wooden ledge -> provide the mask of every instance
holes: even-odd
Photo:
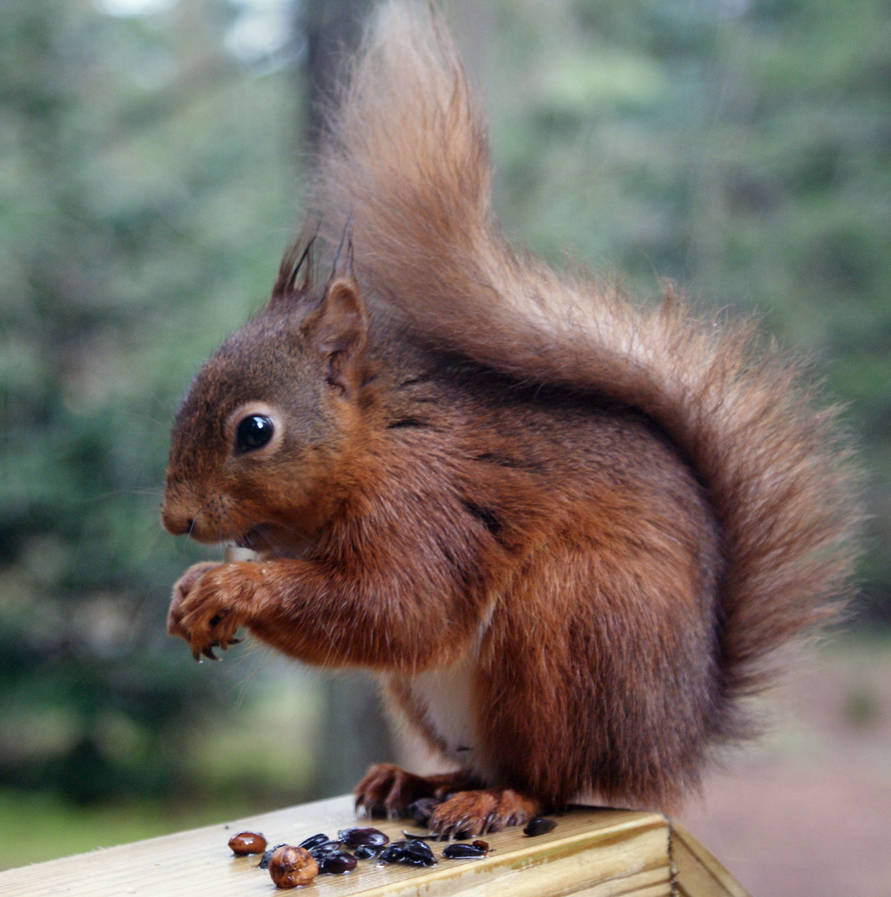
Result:
[[[282,842],[295,844],[320,831],[335,837],[337,829],[370,823],[356,819],[350,797],[344,796],[188,831],[0,872],[0,897],[29,897],[150,895],[154,897],[245,897],[291,893],[316,897],[359,895],[363,897],[481,897],[504,894],[514,897],[556,897],[561,894],[582,897],[618,897],[623,894],[644,897],[747,897],[746,893],[693,837],[658,813],[582,808],[557,817],[557,827],[548,834],[528,838],[519,828],[485,836],[491,851],[485,859],[442,860],[440,842],[430,842],[440,863],[428,869],[376,864],[374,860],[361,861],[354,871],[343,876],[321,875],[309,886],[289,892],[277,891],[266,872],[257,868],[258,856],[234,857],[226,844],[232,834],[244,830],[263,832],[270,845]],[[372,824],[396,840],[404,828],[418,830],[411,822],[375,820]]]

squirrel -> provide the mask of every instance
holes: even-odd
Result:
[[[859,518],[855,466],[835,408],[822,407],[806,367],[758,335],[756,326],[694,311],[671,285],[658,305],[638,304],[605,280],[563,277],[509,246],[493,220],[486,129],[452,38],[437,12],[398,0],[382,4],[329,111],[307,207],[317,230],[287,250],[268,303],[213,354],[196,375],[175,417],[161,515],[168,532],[254,549],[257,560],[196,564],[174,586],[167,631],[187,640],[196,658],[233,643],[239,626],[290,657],[321,666],[363,668],[379,679],[389,705],[455,770],[423,778],[386,763],[373,766],[356,788],[357,809],[402,814],[420,797],[438,799],[428,825],[441,836],[497,830],[586,797],[614,805],[671,810],[696,786],[714,749],[754,733],[746,699],[772,682],[778,648],[837,617],[849,590]],[[320,247],[333,262],[327,279],[317,276]]]

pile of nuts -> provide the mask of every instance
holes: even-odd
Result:
[[[299,845],[277,844],[268,849],[264,835],[254,832],[239,832],[229,839],[228,845],[236,856],[263,854],[257,868],[267,869],[277,888],[291,888],[310,884],[318,874],[344,874],[355,870],[359,860],[376,859],[380,864],[391,863],[418,866],[432,866],[438,862],[426,841],[437,836],[403,831],[404,838],[392,842],[384,832],[372,827],[356,827],[338,830],[336,840],[323,833],[319,833],[302,840]],[[441,852],[444,859],[477,859],[485,857],[489,850],[488,842],[479,839],[472,841],[460,841],[448,844]],[[539,831],[527,827],[526,834],[539,834],[552,829],[555,824],[552,820],[538,819],[532,822],[544,823]]]
[[[356,868],[359,859],[376,859],[381,863],[395,863],[419,866],[433,866],[438,861],[423,837],[414,835],[392,843],[386,834],[375,828],[359,827],[339,830],[335,840],[323,832],[304,839],[299,845],[277,844],[268,849],[264,835],[253,832],[240,832],[229,839],[229,848],[238,856],[263,853],[258,867],[266,869],[278,888],[291,888],[308,884],[319,874],[345,874]],[[476,841],[472,844],[450,844],[443,851],[444,858],[459,858],[484,857],[489,849],[485,841]]]

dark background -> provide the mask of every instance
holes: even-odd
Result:
[[[0,827],[28,829],[0,846],[0,866],[347,790],[367,761],[392,753],[373,690],[357,677],[328,678],[283,662],[258,646],[242,645],[221,664],[196,666],[183,643],[166,638],[164,620],[170,584],[188,564],[214,554],[163,534],[157,521],[169,423],[180,395],[204,356],[266,298],[282,250],[299,226],[305,155],[316,127],[308,98],[337,72],[340,44],[352,42],[369,3],[271,0],[37,0],[5,4],[0,12],[0,352],[3,427],[0,519]],[[639,295],[655,296],[658,276],[674,277],[703,302],[758,312],[776,338],[812,357],[860,443],[871,520],[848,644],[887,659],[891,596],[891,300],[889,296],[889,19],[881,0],[658,0],[624,3],[577,0],[463,1],[447,7],[490,117],[499,213],[510,236],[555,264],[618,272]],[[878,711],[866,700],[867,723]]]

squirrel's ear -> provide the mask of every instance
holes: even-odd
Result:
[[[365,309],[356,282],[350,277],[338,277],[330,282],[320,305],[303,324],[303,331],[308,342],[326,362],[328,382],[346,395],[356,387],[358,362],[366,343],[367,335],[367,319]]]

